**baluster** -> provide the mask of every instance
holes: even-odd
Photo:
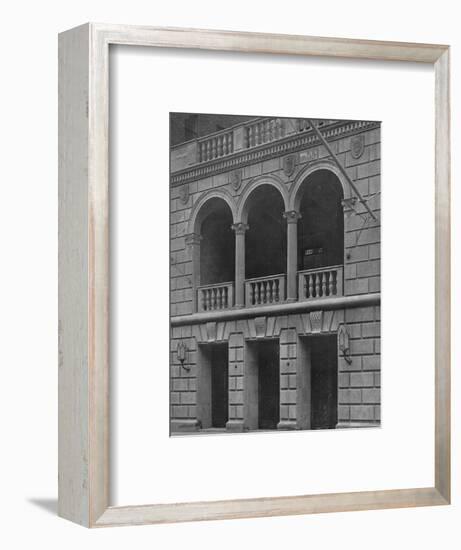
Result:
[[[217,289],[217,307],[218,309],[222,309],[222,289],[221,287]]]
[[[233,134],[232,132],[229,134],[230,148],[229,152],[232,153],[233,153],[234,149],[234,145]]]
[[[207,311],[211,310],[211,293],[210,289],[208,289],[204,292],[206,292],[206,309]]]
[[[250,305],[254,305],[254,301],[255,287],[254,283],[250,283],[249,288],[249,301]]]
[[[255,140],[255,145],[259,145],[259,137],[260,133],[259,128],[259,124],[255,124],[254,129],[255,135],[254,142]]]
[[[268,301],[268,281],[265,281],[264,284],[264,303],[267,303]]]
[[[324,272],[320,274],[321,279],[322,295],[323,296],[325,297],[326,295],[327,289],[326,272]]]
[[[309,293],[308,284],[308,277],[307,275],[303,275],[303,286],[302,284],[303,291],[303,295],[302,297],[306,299],[308,298],[308,291]]]
[[[224,137],[223,144],[224,149],[223,150],[223,154],[226,155],[228,154],[229,139],[229,135],[227,133]]]
[[[333,281],[332,283],[333,289],[332,293],[335,295],[337,294],[337,278],[338,272],[336,271],[332,271],[331,273]]]
[[[313,298],[314,290],[314,279],[313,274],[309,274],[311,275],[307,275],[309,280],[309,293],[308,298]]]
[[[212,159],[216,158],[216,138],[214,138],[210,141],[212,141]]]
[[[334,271],[331,271],[327,274],[329,274],[328,282],[328,286],[329,296],[331,296],[335,294],[334,285]]]
[[[319,274],[315,274],[313,275],[315,278],[315,297],[319,297],[320,295],[320,281]]]
[[[206,154],[207,160],[210,160],[211,158],[211,143],[209,139],[206,143]]]
[[[269,303],[273,303],[273,290],[275,281],[271,280],[269,282]]]
[[[280,295],[280,289],[279,285],[280,283],[279,279],[275,279],[274,283],[275,283],[275,289],[274,301],[277,302],[279,301]]]

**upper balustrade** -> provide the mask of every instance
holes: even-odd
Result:
[[[236,153],[242,152],[293,136],[299,135],[310,134],[312,143],[316,143],[318,139],[306,119],[295,119],[275,117],[265,117],[252,120],[172,147],[171,152],[171,172],[174,173],[195,166],[200,165],[228,157]],[[347,131],[359,128],[363,121],[314,120],[317,127],[325,129],[325,135],[337,135],[340,127]]]

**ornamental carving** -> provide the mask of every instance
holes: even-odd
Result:
[[[249,229],[249,225],[245,224],[246,223],[238,222],[240,223],[236,223],[231,226],[232,230],[237,234],[245,234],[245,232]]]
[[[322,326],[323,314],[323,310],[318,310],[320,311],[311,311],[309,315],[310,316],[310,320],[312,331],[312,333],[317,333],[321,332]]]
[[[283,158],[283,171],[285,175],[285,176],[290,177],[294,174],[296,168],[297,160],[297,156],[296,154],[292,154],[287,156]]]
[[[242,170],[238,169],[240,170],[234,170],[234,171],[230,173],[229,180],[234,190],[237,191],[239,190],[242,184]]]
[[[186,204],[188,202],[190,194],[189,185],[188,183],[182,185],[179,189],[179,198],[182,204]]]
[[[351,138],[350,147],[351,145],[351,154],[354,159],[357,159],[361,157],[364,151],[365,145],[365,139],[364,135],[358,135]]]
[[[297,223],[298,220],[302,217],[300,213],[295,210],[290,210],[292,211],[287,211],[283,213],[283,218],[285,218],[288,224],[289,223]]]

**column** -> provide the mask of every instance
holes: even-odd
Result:
[[[235,308],[243,308],[245,305],[245,294],[244,290],[245,282],[245,234],[249,227],[249,225],[240,222],[232,225],[232,227],[235,233]]]
[[[297,237],[297,230],[298,220],[302,217],[299,213],[293,210],[284,213],[283,216],[287,222],[287,293],[286,297],[288,302],[294,302],[298,300],[297,285],[297,278],[298,256],[297,252],[298,248]]]
[[[197,290],[200,284],[200,246],[201,236],[196,233],[191,233],[185,236],[185,242],[188,248],[189,254],[189,259],[192,263],[192,293],[193,297],[192,302],[192,311],[197,312],[200,308],[200,304],[198,303]]]

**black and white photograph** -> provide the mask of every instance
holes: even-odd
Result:
[[[171,112],[170,123],[170,435],[285,430],[314,430],[379,427],[381,422],[380,316],[381,200],[381,123],[377,121]]]

